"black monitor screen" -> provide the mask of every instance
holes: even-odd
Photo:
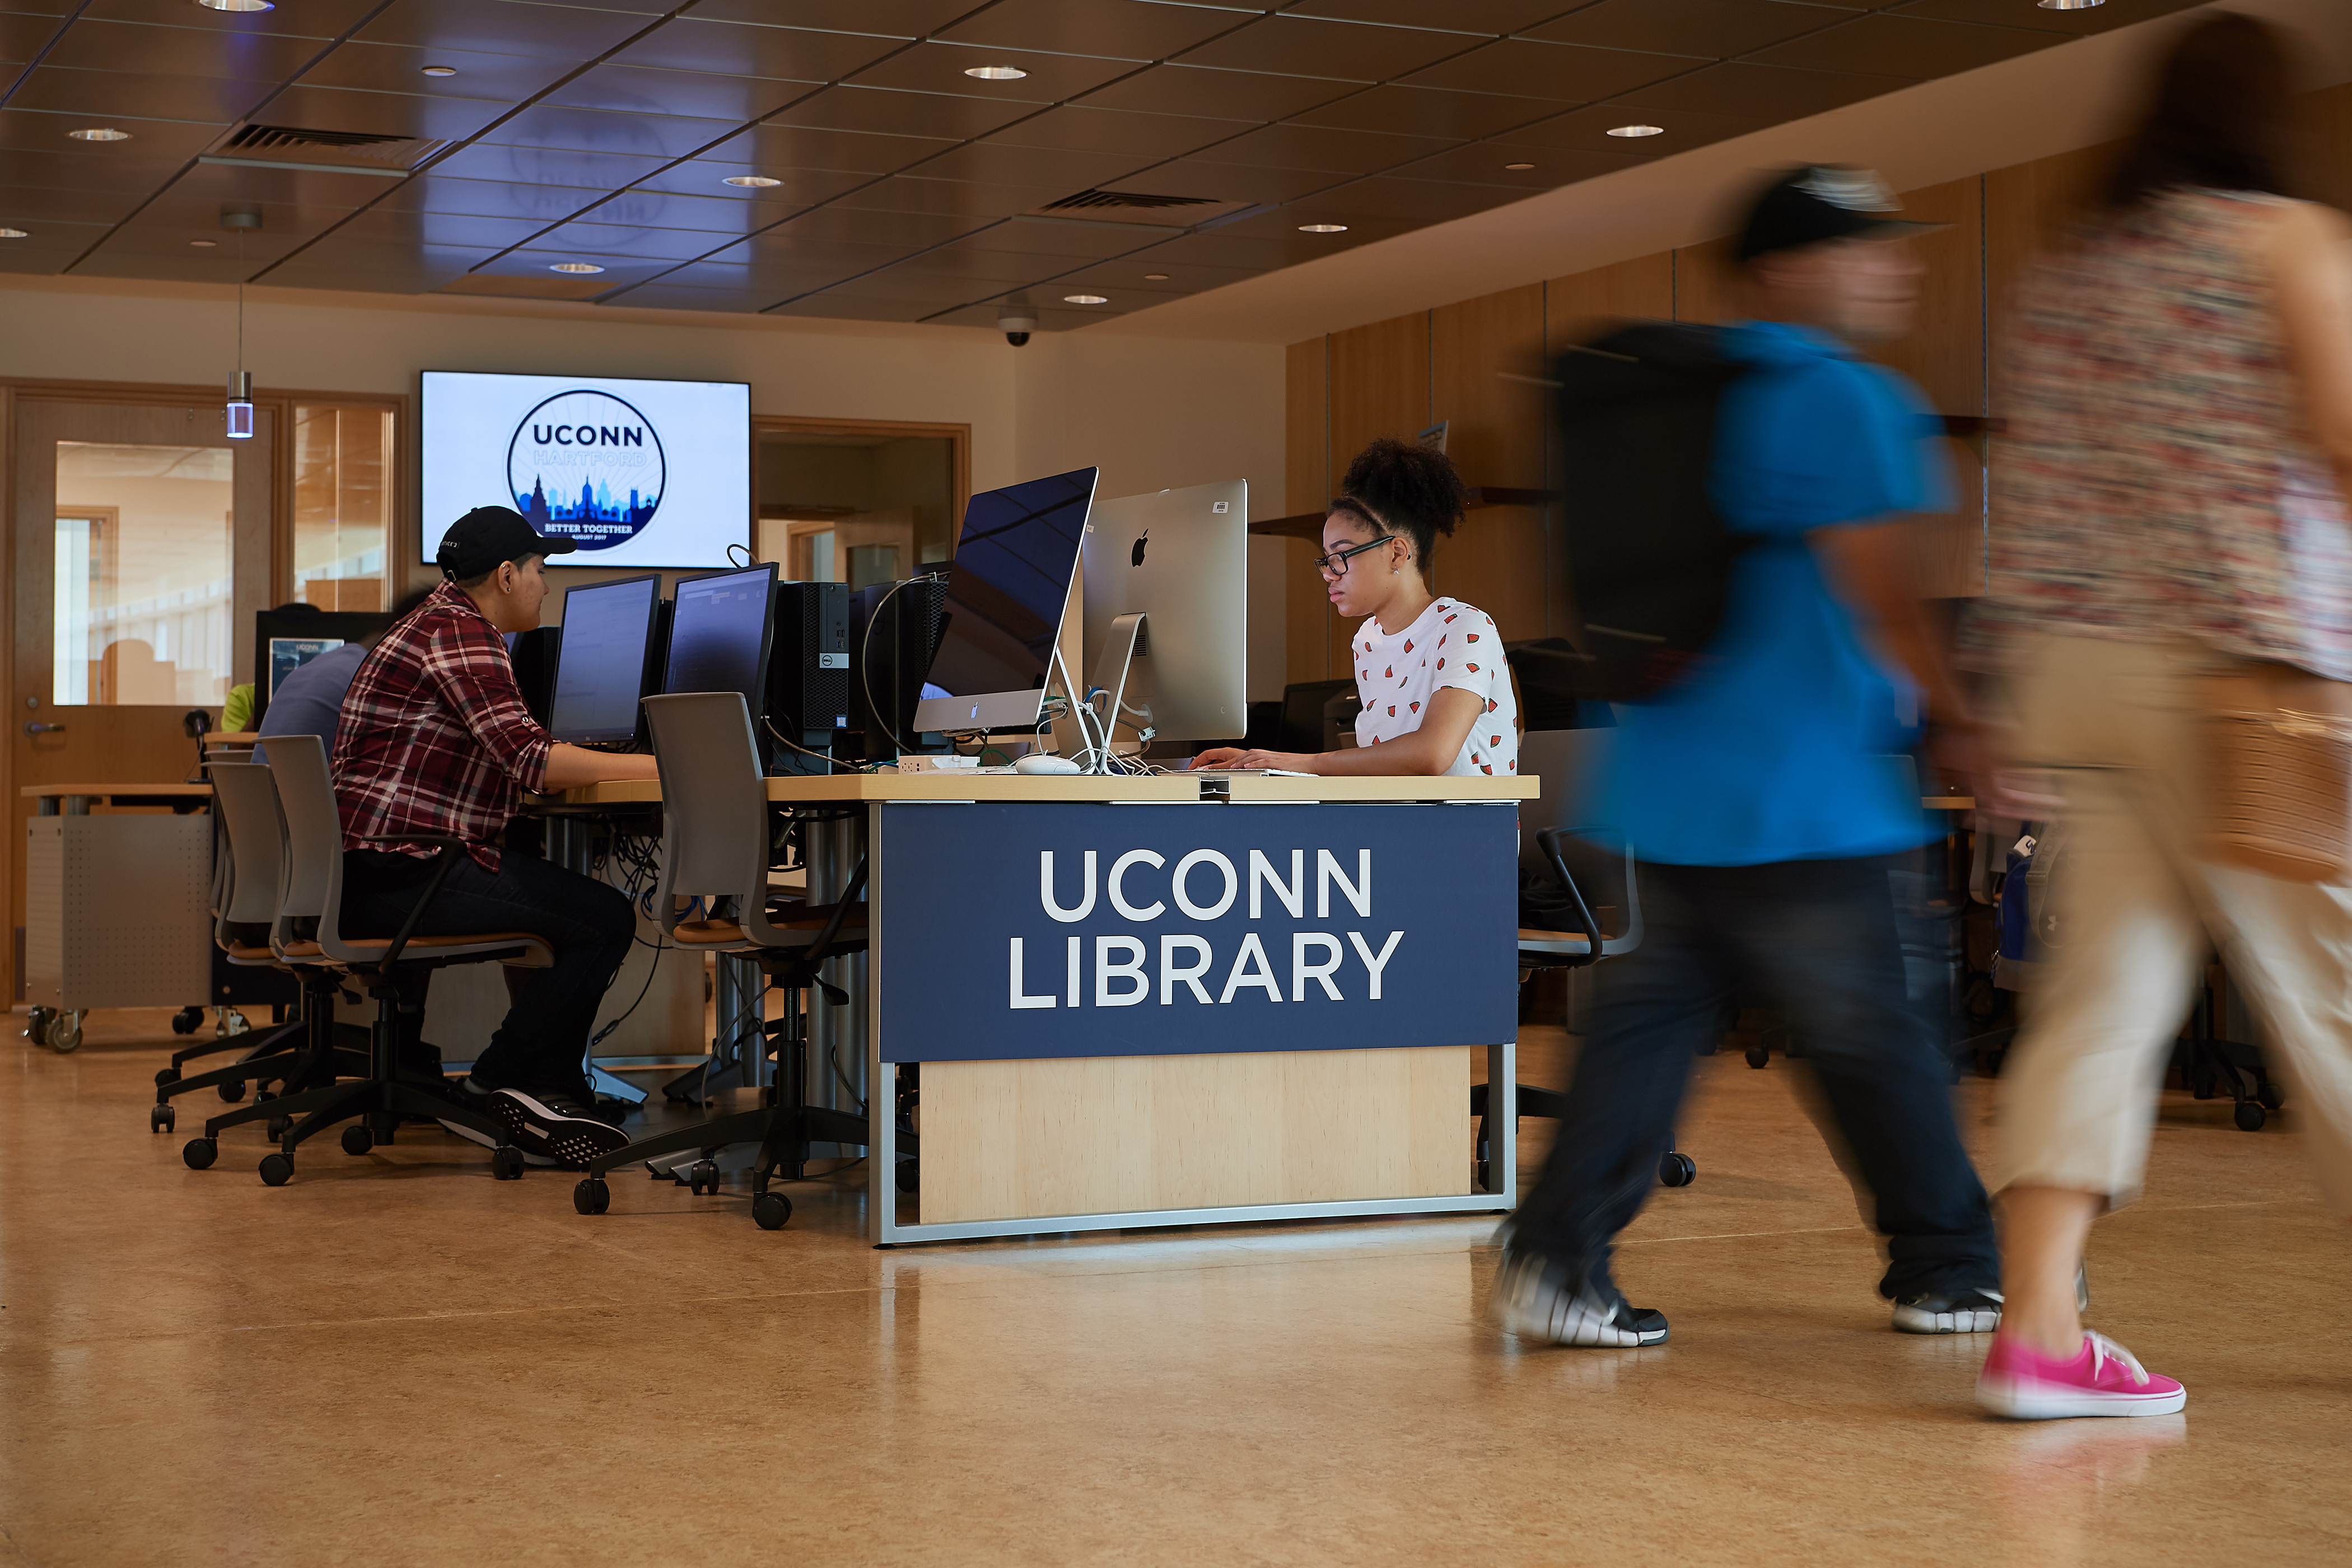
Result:
[[[928,680],[951,697],[1037,689],[1046,684],[1051,653],[1069,597],[1097,470],[1087,468],[974,495],[969,503],[949,576],[943,634]]]
[[[549,709],[549,731],[557,741],[576,743],[624,742],[635,737],[659,586],[657,574],[570,589],[567,593]]]
[[[775,567],[769,563],[751,570],[715,574],[681,581],[677,587],[663,690],[667,693],[741,691],[755,721],[764,710],[764,679]]]

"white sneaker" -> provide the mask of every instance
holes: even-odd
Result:
[[[1607,1300],[1585,1288],[1571,1291],[1551,1277],[1545,1260],[1537,1256],[1507,1256],[1489,1299],[1488,1312],[1505,1331],[1524,1339],[1566,1346],[1630,1348],[1662,1343],[1668,1338],[1669,1327],[1664,1315],[1653,1310],[1632,1308],[1613,1290]]]

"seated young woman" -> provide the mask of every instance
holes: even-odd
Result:
[[[1426,448],[1383,438],[1353,459],[1325,522],[1318,570],[1339,615],[1363,618],[1349,641],[1362,709],[1356,721],[1357,748],[1313,754],[1217,747],[1196,757],[1194,767],[1269,768],[1330,775],[1509,775],[1517,771],[1517,710],[1498,634],[1488,615],[1455,598],[1432,595],[1426,581],[1435,536],[1452,533],[1465,508],[1465,487],[1446,457]]]

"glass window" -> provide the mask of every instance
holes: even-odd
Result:
[[[61,442],[57,442],[53,701],[60,705],[220,705],[229,688],[234,453],[227,447]]]
[[[329,611],[376,612],[390,607],[384,588],[392,503],[394,411],[383,406],[297,404],[293,410],[293,597]]]
[[[803,430],[769,430],[758,439],[759,521],[755,535],[755,559],[777,561],[790,580],[845,582],[854,588],[898,580],[950,557],[958,519],[953,509],[954,441],[949,437]]]

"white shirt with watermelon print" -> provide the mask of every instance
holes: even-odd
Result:
[[[1482,700],[1483,710],[1446,774],[1516,775],[1518,748],[1516,707],[1498,632],[1488,615],[1463,602],[1441,595],[1409,626],[1394,635],[1383,633],[1376,617],[1366,619],[1357,629],[1350,644],[1362,708],[1355,724],[1359,746],[1373,746],[1419,730],[1433,692],[1445,687],[1465,689]]]

